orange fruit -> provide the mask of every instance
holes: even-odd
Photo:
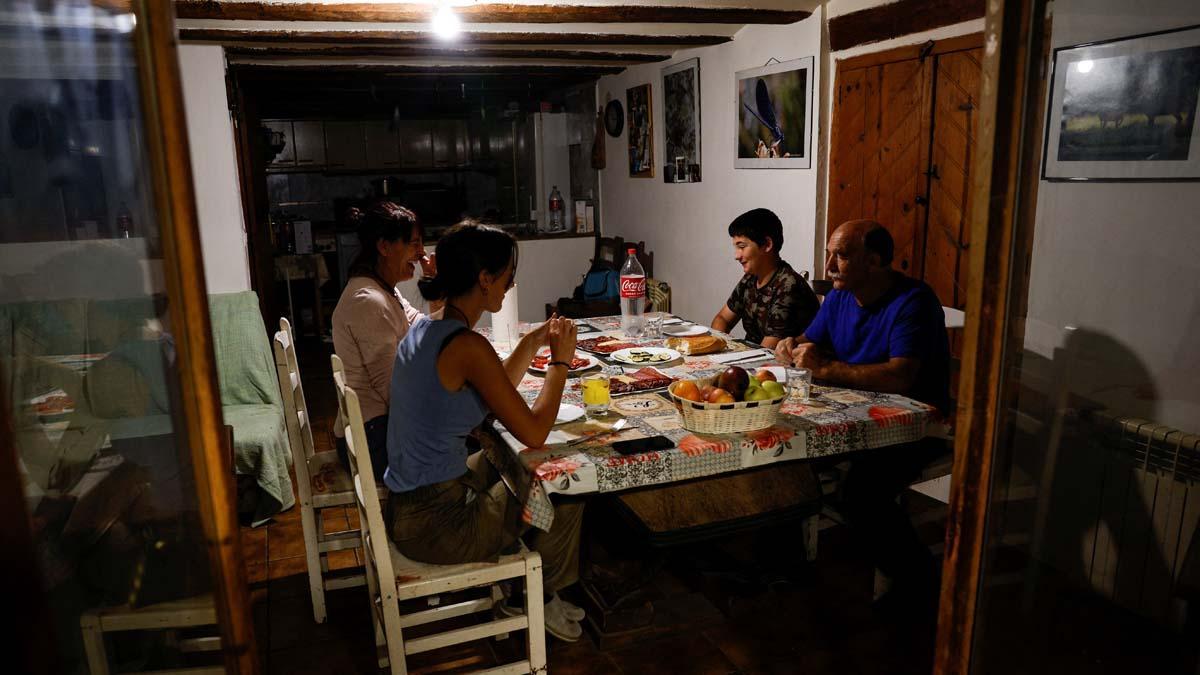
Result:
[[[702,401],[700,391],[695,382],[688,380],[684,380],[676,385],[674,391],[675,395],[681,398],[692,401],[698,402]]]

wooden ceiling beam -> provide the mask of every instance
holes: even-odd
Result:
[[[607,6],[585,5],[526,5],[498,3],[455,7],[454,11],[463,23],[533,23],[537,24],[590,23],[701,23],[724,24],[790,24],[808,17],[810,11],[715,7],[625,5]],[[331,4],[308,2],[287,3],[256,1],[223,2],[210,0],[177,0],[175,5],[179,19],[279,21],[322,21],[422,23],[430,20],[434,6],[429,4],[352,2]]]
[[[368,57],[391,58],[416,57],[517,59],[539,60],[555,59],[590,62],[613,62],[646,63],[664,61],[672,57],[668,54],[656,54],[540,49],[510,49],[480,48],[456,49],[413,47],[406,46],[394,48],[366,45],[273,47],[232,45],[226,48],[230,55],[310,58],[331,57]]]
[[[430,33],[417,31],[320,31],[189,28],[180,28],[180,40],[187,42],[247,43],[290,43],[301,42],[309,44],[406,45],[431,46],[446,44]],[[707,46],[728,42],[733,38],[723,35],[656,35],[580,33],[488,32],[462,32],[454,44],[473,45],[619,45]]]
[[[292,75],[310,74],[316,76],[328,75],[330,71],[373,73],[398,76],[475,75],[548,75],[597,76],[621,73],[625,68],[621,66],[527,65],[446,65],[439,66],[396,64],[375,64],[333,63],[319,66],[309,65],[291,66],[279,63],[263,64],[235,63],[231,66],[241,69],[251,69],[256,76],[271,73],[280,73]]]
[[[831,51],[839,51],[863,44],[876,42],[981,18],[985,16],[985,0],[900,0],[895,2],[831,18],[828,23]]]

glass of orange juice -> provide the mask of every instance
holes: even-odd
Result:
[[[611,399],[610,392],[610,376],[602,371],[585,374],[581,379],[582,394],[586,412],[589,417],[603,417],[607,415]]]

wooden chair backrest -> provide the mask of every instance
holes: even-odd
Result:
[[[280,331],[275,333],[273,343],[275,362],[285,415],[285,425],[297,474],[297,483],[302,486],[310,486],[307,462],[315,452],[310,420],[301,378],[299,373],[293,333],[289,321],[285,318],[280,318]]]
[[[385,622],[396,622],[387,632],[400,631],[396,587],[396,579],[392,563],[387,528],[383,518],[360,406],[357,394],[346,384],[344,366],[337,354],[331,356],[332,371],[340,409],[344,414],[344,437],[349,452],[351,471],[359,515],[362,549],[366,555],[364,562],[369,588],[378,593],[381,599]]]

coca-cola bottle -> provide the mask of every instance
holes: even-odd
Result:
[[[646,280],[645,273],[636,255],[636,248],[630,246],[627,250],[627,256],[620,273],[620,300],[623,334],[628,337],[638,337],[642,335],[644,328],[644,319],[646,288]]]

